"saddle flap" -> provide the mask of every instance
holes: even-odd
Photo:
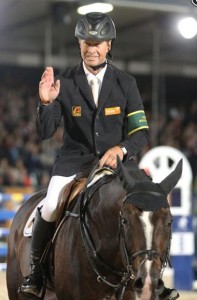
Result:
[[[38,208],[40,211],[44,203],[44,199],[42,199],[32,212],[28,219],[26,223],[23,231],[23,235],[26,237],[30,237],[32,234],[33,223],[35,218],[35,215]]]

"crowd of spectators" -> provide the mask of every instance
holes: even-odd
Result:
[[[193,185],[197,192],[197,100],[194,100],[189,103],[186,101],[185,105],[181,104],[173,104],[169,105],[166,115],[160,114],[157,121],[153,118],[151,112],[148,116],[150,129],[150,137],[151,135],[151,131],[157,134],[157,139],[158,145],[165,145],[173,147],[181,151],[185,155],[189,162],[192,170],[193,178]],[[151,144],[149,148],[152,148]],[[149,150],[148,148],[144,151]]]
[[[12,76],[9,73],[0,84],[0,167],[0,186],[2,190],[4,186],[19,186],[24,187],[32,186],[35,188],[46,187],[48,183],[51,171],[52,164],[58,148],[60,147],[61,141],[62,127],[58,130],[53,139],[41,142],[37,135],[35,126],[36,112],[38,101],[38,84],[33,82],[29,83],[27,81],[19,79],[16,75]]]
[[[182,105],[176,107],[172,107],[169,111],[167,120],[162,127],[159,136],[161,136],[159,140],[160,144],[168,145],[178,149],[183,152],[188,159],[190,163],[192,170],[193,174],[193,178],[196,179],[197,173],[197,100],[192,102],[189,106],[187,100],[184,106]]]
[[[27,80],[21,76],[12,73],[12,75],[6,76],[0,81],[0,167],[0,187],[7,186],[32,186],[36,189],[47,186],[50,177],[52,165],[57,151],[61,145],[62,131],[62,127],[60,127],[52,139],[41,142],[36,133],[35,122],[38,99],[38,86],[39,76],[34,80]],[[168,106],[166,116],[160,116],[158,124],[156,124],[158,133],[158,144],[172,146],[182,151],[186,156],[191,164],[194,177],[194,188],[197,184],[197,101],[193,101],[191,105],[186,104],[176,105],[172,104]],[[147,111],[147,115],[151,131],[153,131],[155,125],[152,118],[151,111]],[[151,148],[151,143],[148,148],[144,149],[145,152]]]

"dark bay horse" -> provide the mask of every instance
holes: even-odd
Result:
[[[48,260],[47,279],[47,287],[44,300],[108,300],[158,300],[164,286],[162,279],[162,273],[169,259],[172,217],[168,203],[167,196],[179,180],[182,170],[182,160],[178,163],[175,169],[159,184],[154,183],[140,171],[129,173],[119,160],[117,171],[103,177],[92,185],[88,185],[76,200],[71,209],[65,211],[63,219],[53,240]],[[30,244],[31,238],[23,237],[23,229],[29,216],[44,196],[44,191],[32,196],[28,201],[23,204],[16,214],[11,227],[8,244],[7,271],[7,287],[10,300],[24,299],[17,292],[25,276],[30,272],[29,266]]]

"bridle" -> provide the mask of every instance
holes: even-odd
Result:
[[[170,225],[170,233],[169,235],[168,246],[164,255],[165,256],[161,256],[159,252],[153,249],[147,249],[136,251],[135,253],[131,254],[129,252],[126,243],[126,237],[124,227],[125,219],[123,215],[122,211],[119,212],[120,235],[122,243],[121,244],[123,248],[125,259],[127,264],[127,268],[129,267],[132,274],[132,279],[136,278],[135,277],[132,263],[137,257],[146,255],[145,256],[145,257],[142,261],[139,267],[139,270],[143,264],[148,260],[151,261],[155,261],[157,257],[159,257],[161,262],[161,266],[160,279],[163,275],[163,272],[168,264],[171,268],[170,255],[170,249],[172,234],[172,229]],[[163,196],[162,194],[155,192],[150,191],[146,191],[145,194],[151,194],[159,197]],[[133,195],[138,193],[136,192],[132,193],[129,193],[125,198],[122,203],[126,203],[127,198]]]
[[[130,280],[135,280],[135,272],[133,268],[133,261],[138,257],[144,255],[146,256],[142,262],[140,266],[144,264],[146,260],[154,261],[156,257],[160,257],[162,264],[161,273],[161,277],[166,266],[169,261],[169,257],[170,243],[164,257],[161,257],[157,250],[151,249],[140,250],[132,254],[129,253],[126,242],[126,237],[124,227],[124,220],[122,211],[119,212],[119,221],[120,241],[120,245],[123,249],[126,262],[126,266],[124,271],[117,270],[112,266],[107,263],[97,252],[94,242],[94,240],[88,228],[87,221],[87,208],[95,192],[103,185],[107,183],[112,180],[113,174],[104,180],[100,179],[91,189],[87,189],[85,193],[81,193],[80,198],[80,211],[79,215],[81,234],[86,253],[91,266],[97,277],[97,282],[102,282],[109,286],[113,288],[117,298],[117,300],[122,300],[127,286]],[[120,278],[118,282],[114,283],[108,280],[107,280],[105,276],[101,274],[100,269],[104,269],[119,278]],[[127,195],[123,201],[123,205],[125,204],[128,196],[131,196],[132,193]],[[158,193],[157,194],[160,198],[162,194]],[[153,193],[148,191],[148,194]]]
[[[140,250],[136,252],[131,255],[130,254],[127,248],[126,243],[126,238],[124,228],[125,219],[124,219],[122,211],[120,211],[119,214],[119,221],[121,233],[121,237],[124,251],[125,258],[127,263],[127,265],[132,265],[132,261],[137,257],[139,256],[146,255],[146,257],[142,262],[140,266],[144,264],[147,260],[154,261],[158,257],[160,258],[161,264],[161,268],[160,277],[162,277],[164,270],[168,264],[171,268],[170,255],[170,250],[172,234],[172,228],[170,225],[170,231],[168,243],[168,246],[164,255],[165,256],[161,256],[157,250],[151,249]],[[167,202],[167,200],[165,196],[162,193],[153,191],[145,191],[143,194],[147,195],[155,196],[159,198],[165,198]],[[143,193],[141,191],[136,191],[128,194],[126,196],[123,201],[123,206],[126,202],[127,204],[127,199],[138,194],[141,194]],[[172,221],[168,223],[171,225]]]

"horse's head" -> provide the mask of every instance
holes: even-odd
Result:
[[[122,208],[120,212],[120,223],[121,251],[124,263],[129,271],[131,276],[134,280],[134,289],[138,298],[147,300],[156,299],[162,291],[164,287],[162,276],[163,271],[169,259],[172,217],[168,203],[167,196],[177,183],[181,175],[182,169],[182,161],[179,162],[174,171],[167,176],[161,183],[153,183],[150,179],[146,178],[143,180],[137,180],[125,169],[119,160],[119,175],[122,181],[127,194],[124,200]]]

